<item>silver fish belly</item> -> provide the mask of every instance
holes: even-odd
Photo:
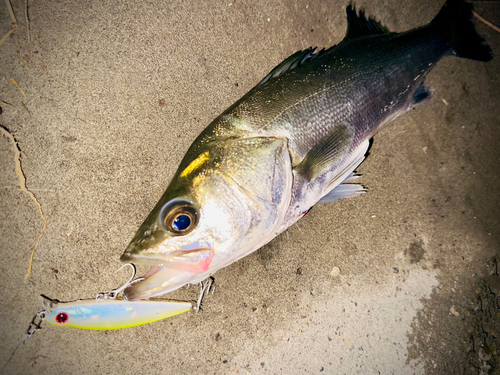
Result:
[[[122,256],[121,261],[148,264],[154,266],[143,280],[125,289],[127,299],[142,299],[166,293],[189,283],[197,283],[222,268],[258,249],[297,221],[315,204],[359,195],[364,191],[361,185],[344,183],[356,178],[353,172],[364,159],[371,139],[383,125],[427,99],[431,95],[424,85],[425,76],[444,55],[452,55],[482,61],[491,60],[491,51],[476,32],[471,21],[471,5],[461,0],[448,0],[434,20],[427,25],[404,33],[392,33],[373,19],[366,19],[363,12],[357,13],[351,6],[347,7],[348,28],[345,38],[336,46],[316,53],[311,49],[297,52],[275,68],[255,87],[213,121],[191,145],[165,193],[141,226]]]

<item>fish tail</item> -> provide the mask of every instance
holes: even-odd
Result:
[[[478,34],[471,20],[472,16],[472,4],[464,2],[466,0],[447,0],[445,4],[429,26],[438,28],[438,33],[449,47],[452,54],[461,57],[479,61],[488,61],[492,59],[492,50],[487,44],[483,43],[484,39]]]

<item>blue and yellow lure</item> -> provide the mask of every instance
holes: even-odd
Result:
[[[112,299],[103,299],[81,300],[73,302],[61,302],[50,299],[44,296],[40,296],[40,300],[43,305],[45,314],[44,319],[53,325],[63,327],[73,327],[82,329],[97,330],[109,330],[127,328],[154,322],[186,312],[190,310],[192,305],[188,302],[142,300],[144,301],[131,301]]]
[[[133,327],[154,322],[186,312],[192,308],[192,304],[188,302],[143,300],[135,301],[120,300],[116,298],[125,288],[142,279],[133,280],[135,276],[135,265],[127,264],[122,267],[129,266],[133,269],[132,277],[121,287],[106,293],[99,293],[95,299],[79,300],[72,302],[62,302],[48,298],[43,295],[39,297],[44,310],[38,312],[33,318],[23,338],[13,351],[9,359],[0,372],[7,366],[21,344],[40,330],[44,319],[54,326],[71,327],[93,330],[112,330]],[[205,291],[207,285],[206,283],[198,300],[198,306],[194,309],[199,310],[202,296]]]
[[[119,300],[115,298],[127,287],[141,279],[133,280],[135,276],[135,266],[131,264],[126,264],[119,269],[130,265],[133,271],[132,277],[121,287],[106,293],[99,293],[95,299],[79,300],[72,302],[62,302],[50,299],[42,295],[39,298],[44,310],[37,314],[31,324],[27,334],[30,336],[39,329],[42,320],[46,320],[52,325],[94,330],[109,330],[127,328],[154,322],[186,312],[192,308],[192,304],[188,302],[143,300],[136,301]]]

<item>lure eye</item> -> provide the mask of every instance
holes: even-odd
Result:
[[[55,319],[57,323],[61,324],[65,324],[69,319],[68,313],[62,312],[58,314],[57,315]]]
[[[166,229],[174,234],[178,234],[181,235],[189,233],[196,226],[197,222],[197,213],[193,206],[188,202],[176,202],[175,206],[170,205],[166,206],[167,209],[162,222],[165,228]]]

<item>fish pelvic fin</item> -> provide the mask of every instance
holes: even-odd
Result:
[[[347,6],[346,10],[348,26],[347,27],[347,31],[343,41],[351,40],[357,38],[368,36],[386,34],[391,34],[387,28],[381,24],[375,19],[371,17],[370,18],[366,18],[364,10],[360,9],[358,14],[355,7],[352,3]]]
[[[452,54],[461,57],[484,62],[493,59],[492,50],[487,44],[483,43],[484,39],[478,34],[471,20],[472,16],[472,4],[465,2],[465,0],[447,0],[445,4],[429,26],[437,29],[437,32],[449,47]]]
[[[356,197],[366,192],[368,190],[361,184],[347,183],[361,176],[355,173],[356,172],[351,172],[347,178],[340,184],[319,200],[318,203],[329,203],[337,201],[341,199]]]

